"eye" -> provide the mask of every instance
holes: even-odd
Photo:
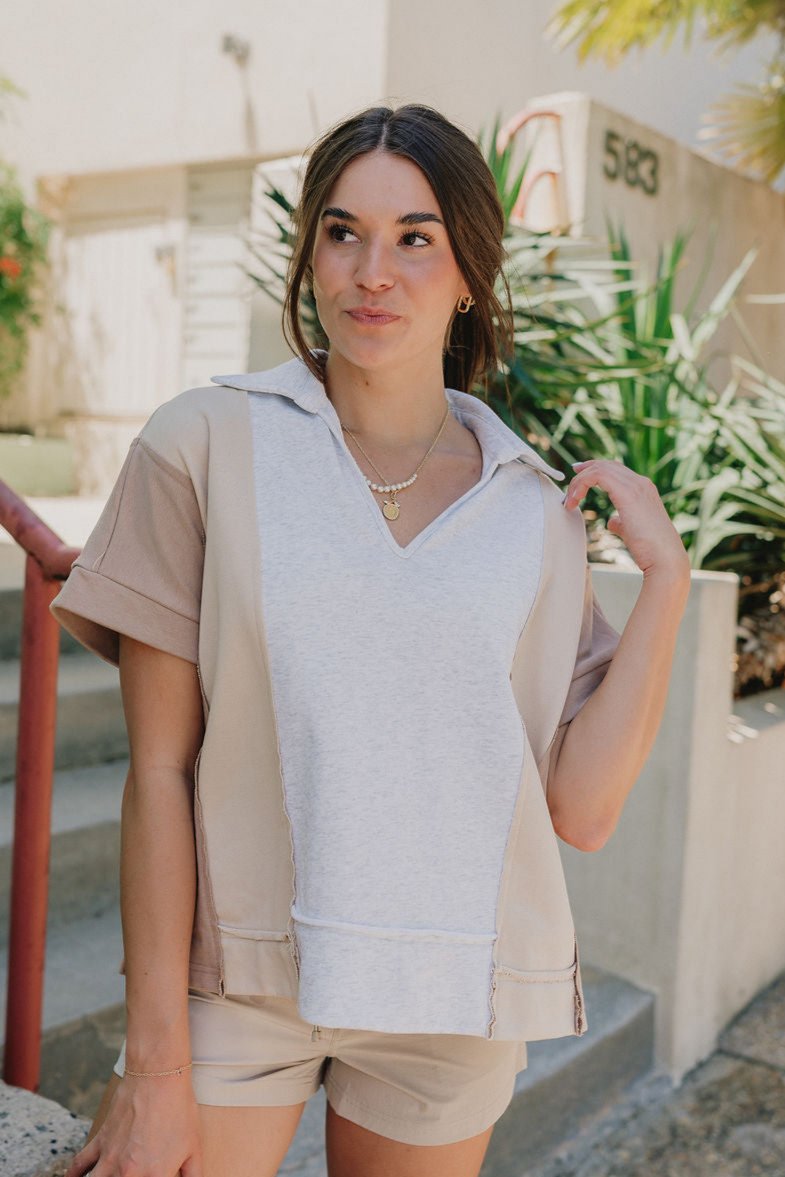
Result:
[[[424,231],[415,230],[411,230],[403,234],[403,238],[410,238],[419,237],[427,244],[431,244],[433,241],[433,237]]]
[[[433,243],[433,237],[424,231],[416,230],[409,230],[402,234],[401,240],[414,248],[420,249]],[[347,225],[343,223],[334,223],[329,226],[327,231],[330,238],[338,243],[342,243],[346,240],[343,234],[348,233],[356,237],[354,231]],[[412,243],[414,238],[419,238],[426,244],[417,246]]]
[[[343,236],[338,236],[344,233],[351,233],[354,235],[352,230],[346,224],[333,224],[328,227],[328,236],[335,241],[341,242],[344,240]]]

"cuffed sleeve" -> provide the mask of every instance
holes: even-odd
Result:
[[[604,679],[621,637],[620,633],[607,620],[593,591],[591,565],[587,563],[586,568],[582,622],[576,661],[564,706],[549,751],[546,787],[553,775],[561,746],[571,721]]]
[[[119,665],[119,634],[124,634],[195,663],[197,659],[204,544],[202,520],[194,488],[188,474],[171,463],[139,436],[132,441],[123,466],[97,523],[50,608],[57,621],[83,645],[114,666]]]

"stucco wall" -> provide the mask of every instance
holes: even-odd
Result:
[[[754,44],[720,62],[709,45],[699,42],[685,52],[680,38],[666,54],[657,49],[631,57],[614,70],[599,61],[578,67],[575,49],[558,52],[543,38],[543,27],[555,4],[538,0],[492,0],[481,9],[471,0],[376,0],[360,5],[338,0],[329,5],[303,0],[294,7],[255,0],[192,0],[186,5],[161,5],[149,0],[105,5],[76,0],[65,8],[54,0],[39,0],[34,11],[22,4],[5,5],[2,17],[3,69],[30,97],[10,102],[3,130],[3,154],[17,165],[30,192],[36,176],[251,157],[274,157],[303,149],[315,135],[354,108],[382,99],[426,101],[473,129],[490,122],[496,109],[509,116],[535,94],[576,88],[681,141],[695,145],[702,109],[737,80],[757,81],[759,61],[768,43]],[[244,64],[221,50],[225,33],[249,42],[250,54]]]

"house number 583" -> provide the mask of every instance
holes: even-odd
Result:
[[[655,195],[658,190],[658,180],[659,158],[656,152],[646,148],[634,139],[624,139],[615,132],[607,130],[605,136],[605,161],[603,169],[604,175],[611,180],[622,179],[628,186],[641,188],[647,195]]]

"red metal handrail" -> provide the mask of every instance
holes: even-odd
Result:
[[[6,1021],[3,1078],[6,1083],[36,1091],[39,1085],[50,848],[59,647],[59,625],[48,609],[81,549],[68,547],[7,484],[0,481],[0,523],[26,553],[21,644],[21,661],[15,789],[15,805],[8,958]]]

